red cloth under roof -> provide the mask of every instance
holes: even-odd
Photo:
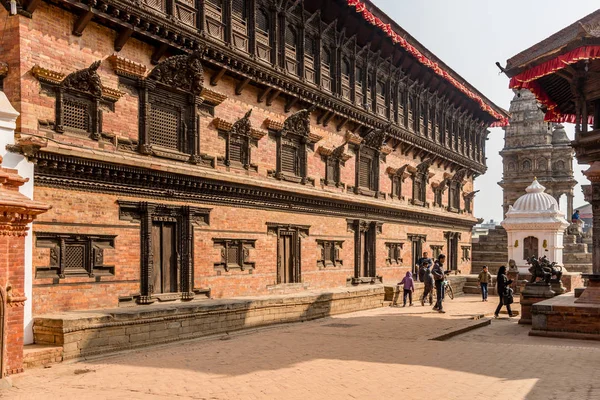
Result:
[[[582,46],[522,72],[510,79],[509,88],[514,89],[528,89],[534,94],[537,100],[547,108],[545,120],[551,122],[566,122],[575,123],[577,117],[572,114],[563,114],[556,103],[550,98],[537,81],[541,77],[549,75],[570,65],[578,62],[582,60],[587,60],[600,59],[600,46]],[[588,124],[593,124],[593,116],[588,116]]]
[[[422,64],[433,70],[436,74],[442,77],[470,98],[479,104],[480,108],[497,120],[490,126],[504,126],[508,125],[508,118],[497,112],[480,97],[454,78],[447,72],[442,69],[438,64],[428,58],[392,29],[391,24],[386,24],[367,10],[366,5],[358,0],[347,0],[348,5],[355,8],[356,12],[360,14],[367,22],[380,28],[391,38],[392,42],[398,44],[404,49],[418,60]]]

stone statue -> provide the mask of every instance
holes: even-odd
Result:
[[[536,283],[537,279],[540,278],[540,282],[547,284],[551,284],[551,281],[556,283],[560,281],[563,273],[562,271],[562,267],[555,262],[550,262],[545,255],[539,259],[535,256],[531,256],[527,261],[527,263],[532,266],[528,269],[532,276],[530,282],[531,283]],[[556,277],[553,279],[551,278]]]

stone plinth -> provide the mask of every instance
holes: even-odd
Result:
[[[576,302],[576,299],[572,293],[567,293],[535,304],[531,307],[532,321],[532,329],[529,334],[532,336],[540,336],[557,337],[577,339],[587,339],[600,340],[600,304],[584,304]]]
[[[521,324],[532,324],[532,320],[531,307],[535,304],[556,296],[556,293],[552,290],[551,285],[537,282],[539,283],[527,283],[522,291],[520,295],[521,317],[518,323]]]

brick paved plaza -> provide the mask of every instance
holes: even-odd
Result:
[[[13,378],[13,387],[0,393],[2,399],[205,399],[209,400],[250,399],[494,399],[600,399],[600,343],[594,342],[528,337],[528,327],[518,325],[516,319],[501,318],[485,326],[445,341],[428,339],[485,320],[472,320],[473,315],[493,313],[495,302],[481,303],[475,295],[447,301],[447,314],[441,315],[433,312],[427,307],[385,308],[347,314],[325,319],[152,348],[81,362],[56,365],[51,368],[30,370]]]

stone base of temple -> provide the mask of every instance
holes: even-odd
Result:
[[[578,303],[573,293],[567,293],[553,298],[536,303],[531,306],[532,324],[532,329],[529,334],[532,336],[542,336],[566,338],[579,339],[587,339],[600,340],[600,304]]]
[[[47,344],[62,347],[62,359],[66,360],[183,340],[282,323],[300,322],[349,312],[382,307],[384,300],[384,285],[371,285],[367,287],[341,288],[323,292],[307,292],[288,295],[210,300],[197,300],[176,304],[161,304],[101,310],[72,311],[54,315],[38,316],[34,319],[34,339],[36,344]]]

